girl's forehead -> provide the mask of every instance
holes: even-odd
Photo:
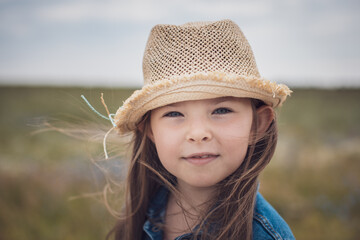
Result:
[[[247,98],[243,98],[228,96],[224,96],[226,97],[221,97],[208,99],[194,100],[183,101],[169,104],[164,106],[165,107],[173,107],[180,106],[184,104],[187,104],[196,102],[200,102],[208,104],[218,104],[224,102],[240,102],[244,101],[245,102],[250,100]]]

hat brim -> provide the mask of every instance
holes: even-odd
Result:
[[[144,86],[141,90],[135,91],[124,103],[118,110],[114,118],[117,128],[120,133],[124,133],[132,131],[136,129],[136,125],[145,113],[153,109],[173,103],[192,100],[200,100],[227,96],[259,99],[265,102],[266,104],[275,108],[282,104],[291,91],[288,87],[282,84],[277,84],[261,78],[256,78],[244,76],[237,76],[220,73],[208,74],[200,74],[169,80],[162,80],[153,84]]]

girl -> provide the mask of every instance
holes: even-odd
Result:
[[[291,91],[284,85],[273,83],[260,77],[251,48],[238,26],[230,20],[213,22],[195,22],[178,26],[172,25],[156,25],[150,33],[143,59],[144,87],[132,94],[118,110],[114,118],[115,125],[120,134],[133,133],[132,152],[126,184],[125,203],[123,214],[108,238],[132,240],[149,239],[155,240],[166,239],[295,239],[286,223],[258,192],[258,177],[273,155],[277,140],[277,130],[274,109],[282,104]]]

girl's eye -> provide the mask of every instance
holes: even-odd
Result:
[[[219,108],[215,110],[214,110],[213,114],[226,114],[232,112],[230,109],[226,108]]]
[[[178,112],[172,111],[174,112],[169,112],[164,115],[164,117],[177,117],[184,116],[179,112]]]

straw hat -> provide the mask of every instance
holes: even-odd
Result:
[[[213,22],[194,22],[181,25],[157,25],[152,28],[146,47],[143,59],[143,65],[144,85],[142,89],[134,92],[117,111],[114,120],[119,132],[124,133],[134,130],[137,123],[147,111],[176,102],[191,100],[207,99],[225,96],[243,97],[259,99],[274,108],[282,104],[291,91],[287,86],[269,81],[261,77],[258,71],[251,47],[239,27],[231,19]]]

